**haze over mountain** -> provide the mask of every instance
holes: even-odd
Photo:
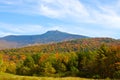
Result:
[[[13,44],[16,46],[8,46],[11,47],[16,47],[27,46],[27,45],[39,43],[40,44],[48,43],[57,42],[65,41],[74,39],[87,38],[89,38],[87,36],[79,35],[71,34],[63,32],[56,30],[51,30],[53,31],[49,31],[43,34],[39,35],[18,35],[20,36],[15,35],[11,35],[0,38],[0,42],[3,41],[7,43],[3,45],[6,45],[7,47],[7,45],[12,43]]]

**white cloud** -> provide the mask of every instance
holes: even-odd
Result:
[[[65,18],[66,20],[75,22],[79,23],[83,22],[81,23],[89,23],[101,25],[101,27],[103,26],[107,28],[113,28],[120,29],[120,14],[119,14],[117,9],[119,9],[119,7],[114,5],[118,4],[116,0],[116,3],[112,4],[101,4],[98,2],[96,2],[96,8],[94,8],[93,9],[92,4],[86,6],[85,3],[80,2],[80,0],[51,0],[49,1],[45,0],[41,0],[44,1],[40,4],[38,5],[43,5],[40,8],[41,11],[39,12],[43,13],[42,15],[54,18],[62,19],[61,18],[64,20]]]
[[[89,15],[86,9],[83,4],[78,1],[80,0],[35,0],[37,1],[33,0],[16,0],[18,1],[14,0],[3,0],[5,1],[0,1],[1,4],[11,4],[3,9],[2,7],[0,11],[5,11],[16,12],[28,14],[33,14],[42,15],[52,18],[58,18],[58,19],[62,17],[62,18],[66,17],[65,18],[71,17],[72,18],[79,18],[77,17],[82,18],[88,16],[89,16]]]
[[[3,37],[7,35],[12,35],[12,33],[7,32],[9,33],[0,31],[0,37]]]
[[[88,19],[89,18],[89,14],[87,10],[83,4],[78,0],[48,0],[50,1],[46,0],[41,0],[41,4],[40,2],[38,9],[41,15],[47,16],[51,18],[63,19],[64,21],[64,19],[69,20],[69,19],[74,21],[74,20],[78,21],[76,20],[80,21],[78,20],[83,21],[84,21]]]
[[[103,29],[103,27],[107,30],[114,29],[112,30],[120,30],[120,10],[119,12],[120,6],[120,0],[115,0],[111,2],[113,3],[103,3],[99,1],[105,1],[103,0],[88,1],[90,2],[90,4],[88,3],[82,2],[82,0],[1,0],[0,3],[1,4],[7,4],[3,6],[0,5],[0,12],[4,12],[2,11],[9,12],[15,12],[24,14],[35,15],[40,15],[45,16],[50,18],[59,19],[63,21],[67,21],[74,24],[79,24],[83,23],[88,24],[92,24],[99,25],[100,28],[100,25]],[[42,26],[38,25],[26,25],[22,24],[24,25],[14,25],[9,26],[10,28],[9,27],[9,31],[16,33],[26,33],[25,30],[26,30],[32,33],[36,31],[36,33],[43,30],[44,31],[52,29],[58,29],[62,30],[64,29],[69,30],[69,28],[68,27],[64,28],[60,26],[48,27],[46,28]],[[103,33],[107,35],[110,34],[116,34],[115,31],[114,32],[110,31],[105,31]],[[83,32],[87,30],[86,27],[82,26],[80,26],[79,30]],[[91,31],[96,33],[93,33],[94,36],[94,34],[99,35],[104,35],[99,33],[99,34],[94,31],[96,30],[88,30],[89,34]],[[13,26],[14,26],[14,32],[11,28],[13,28]],[[29,26],[30,28],[27,27]],[[81,29],[84,28],[86,29]],[[9,25],[5,25],[7,26]],[[95,26],[97,27],[99,26]],[[77,26],[76,29],[77,30]]]
[[[1,23],[0,22],[1,27],[0,25],[0,31],[4,34],[9,35],[13,34],[17,35],[22,34],[34,34],[38,33],[42,30],[43,26],[38,25],[34,25],[30,24],[32,25],[26,24],[19,25],[17,24],[18,25],[13,24]],[[10,33],[5,33],[8,32]]]
[[[115,5],[117,5],[117,1],[116,3],[109,5],[110,4],[102,5],[104,4],[100,4],[96,7],[99,9],[91,9],[92,15],[96,25],[97,23],[99,25],[100,23],[102,27],[103,26],[107,28],[113,28],[120,29],[120,25],[119,27],[120,23],[120,12],[119,14],[117,9],[119,8]]]
[[[28,24],[18,25],[18,24],[16,25],[14,24],[0,23],[1,27],[0,25],[0,37],[1,37],[9,35],[33,35],[42,34],[50,30],[59,30],[61,31],[70,33],[74,34],[87,35],[85,36],[96,37],[94,36],[101,37],[111,37],[115,38],[119,37],[119,30],[115,32],[113,29],[105,29],[100,31],[99,29],[95,29],[91,28],[86,29],[86,27],[77,26],[73,27],[72,25],[70,26],[68,25],[64,26],[66,25],[62,25],[58,26],[60,25],[51,26],[47,27],[49,26],[44,26],[38,25]]]
[[[6,8],[0,7],[0,11],[7,11],[20,13],[24,14],[28,14],[41,15],[46,16],[52,18],[64,20],[67,20],[71,22],[74,22],[81,23],[79,22],[90,23],[103,25],[107,27],[108,26],[112,28],[119,28],[120,30],[120,16],[118,12],[120,5],[119,7],[120,2],[119,0],[115,1],[114,0],[114,4],[100,4],[99,0],[98,0],[95,2],[90,1],[96,6],[94,7],[92,7],[92,4],[87,4],[78,0],[16,0],[1,0],[0,3],[3,4],[7,4],[10,6],[4,7]]]
[[[52,26],[48,27],[47,25],[47,27],[45,26],[30,24],[21,24],[23,25],[19,24],[16,25],[14,24],[0,23],[0,37],[2,37],[8,35],[35,35],[44,33],[50,30],[58,30],[62,31],[65,29],[63,27],[59,26]]]

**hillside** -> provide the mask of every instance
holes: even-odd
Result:
[[[9,42],[4,40],[0,40],[0,49],[4,49],[11,48],[16,48],[18,44],[15,42]]]
[[[68,76],[75,77],[81,77],[90,78],[101,79],[108,78],[119,79],[120,77],[120,72],[119,74],[120,68],[120,41],[118,40],[113,39],[109,38],[87,38],[83,39],[80,39],[68,41],[61,42],[57,43],[43,44],[31,46],[24,47],[20,48],[16,48],[10,49],[0,50],[0,72],[10,73],[19,75],[28,76],[40,76],[58,77],[70,77]]]
[[[7,42],[8,43],[16,43],[18,44],[14,46],[18,47],[25,46],[35,44],[39,44],[37,43],[42,44],[49,43],[58,42],[70,40],[74,39],[87,38],[87,36],[77,35],[67,33],[58,31],[57,30],[55,31],[49,31],[43,34],[39,35],[20,35],[18,36],[14,35],[6,36],[2,38],[0,38],[0,40],[3,40]],[[4,45],[9,47],[9,45],[5,44]],[[12,45],[10,48],[14,48]],[[5,46],[0,45],[3,47]]]
[[[120,40],[116,40],[111,38],[87,38],[83,39],[78,39],[69,41],[59,42],[57,43],[43,44],[31,46],[28,46],[21,48],[15,50],[22,51],[29,53],[33,52],[36,53],[40,53],[38,52],[43,53],[55,53],[60,52],[60,53],[64,52],[62,53],[67,52],[73,52],[71,51],[75,52],[80,51],[82,49],[88,49],[92,50],[90,49],[95,49],[99,48],[102,44],[111,45],[120,45]]]
[[[14,53],[16,52],[19,53],[24,53],[24,52],[30,53],[32,52],[37,53],[41,52],[39,53],[52,53],[61,52],[59,53],[64,52],[69,52],[73,51],[75,52],[80,51],[83,47],[83,49],[87,48],[91,49],[95,49],[101,47],[99,46],[103,44],[112,45],[120,45],[120,40],[116,40],[111,38],[87,38],[83,39],[79,39],[67,41],[60,42],[56,43],[42,44],[38,44],[31,46],[33,45],[31,45],[24,47],[20,48],[16,48],[15,51],[11,51],[15,48],[11,49],[7,49]],[[4,51],[3,49],[2,51]]]

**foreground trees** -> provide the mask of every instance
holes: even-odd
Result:
[[[97,53],[98,53],[96,57],[96,61],[95,62],[96,64],[94,66],[95,70],[94,73],[99,74],[99,76],[103,78],[108,77],[114,78],[115,77],[119,77],[120,79],[119,69],[120,71],[120,63],[119,65],[120,61],[120,47],[113,46],[109,47],[108,47],[104,45],[103,45],[99,48],[101,49],[98,49]],[[119,73],[116,73],[117,72]]]
[[[26,54],[26,53],[19,55],[10,54],[10,56],[6,55],[0,55],[0,72],[6,72],[20,75],[37,76],[51,76],[56,77],[73,76],[85,77],[94,78],[107,78],[107,77],[111,78],[115,78],[119,79],[120,77],[120,46],[118,45],[107,45],[103,44],[102,46],[97,49],[83,48],[76,52],[74,51],[65,52],[47,53],[39,53],[41,52],[30,54]],[[3,57],[8,57],[4,59],[3,58]],[[13,49],[12,51],[14,51]]]

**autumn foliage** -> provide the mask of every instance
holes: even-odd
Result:
[[[92,39],[84,39],[68,41],[57,43],[48,44],[32,46],[24,47],[25,48],[11,49],[1,50],[0,53],[0,72],[5,72],[19,75],[36,76],[43,76],[62,77],[69,76],[95,78],[108,78],[106,77],[120,79],[120,41],[118,40],[111,39],[107,38],[94,38]]]

